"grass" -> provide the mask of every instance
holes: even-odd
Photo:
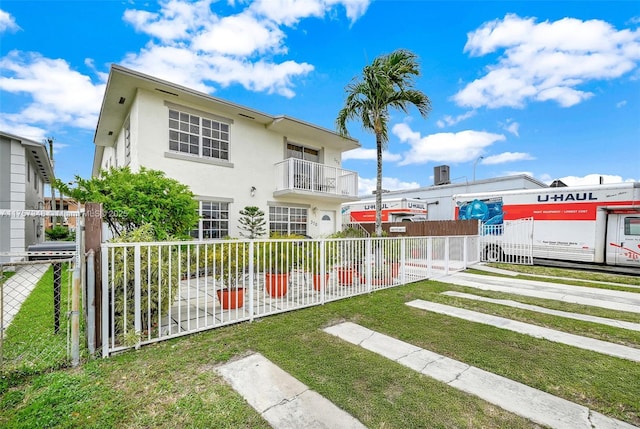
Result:
[[[3,283],[14,275],[15,275],[15,271],[1,271],[0,274],[0,284],[2,284]]]
[[[640,277],[638,276],[585,271],[559,268],[527,265],[514,265],[503,263],[489,263],[488,266],[504,269],[519,273],[516,277],[520,279],[541,280],[540,276],[546,277],[544,280],[548,282],[559,283],[590,287],[638,292],[638,287],[625,288],[623,285],[640,286]],[[475,274],[486,274],[500,276],[499,274],[484,272],[486,271],[472,270]],[[566,280],[553,277],[572,278],[575,280]],[[615,285],[606,283],[618,283]]]
[[[48,269],[22,304],[18,312],[4,333],[2,348],[2,369],[24,373],[32,373],[46,369],[63,367],[67,362],[67,337],[66,328],[69,281],[70,273],[67,269],[68,265],[64,264],[61,271],[61,282],[59,324],[59,332],[54,334],[53,276],[53,267]]]
[[[78,368],[4,379],[0,387],[0,427],[46,427],[119,428],[166,427],[267,428],[268,424],[237,394],[215,374],[214,367],[230,359],[253,352],[259,352],[371,428],[512,428],[533,428],[535,424],[365,350],[322,332],[323,327],[347,320],[559,396],[636,425],[640,425],[640,364],[409,307],[405,303],[416,298],[449,303],[488,312],[502,312],[573,332],[589,330],[579,322],[523,311],[444,297],[440,293],[446,289],[477,293],[484,292],[431,281],[425,281],[315,307],[270,317],[156,344],[109,358],[90,361]],[[627,330],[594,328],[599,335],[615,337],[619,342],[640,348],[638,336]],[[485,295],[539,304],[541,300],[490,293]],[[561,303],[564,311],[580,310]],[[633,321],[637,315],[625,315]]]

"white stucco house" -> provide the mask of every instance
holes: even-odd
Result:
[[[192,236],[203,239],[239,236],[239,211],[247,206],[257,206],[264,211],[271,232],[306,234],[313,237],[325,236],[341,229],[340,204],[358,199],[358,173],[340,168],[342,153],[360,146],[357,140],[342,137],[330,130],[287,116],[274,116],[113,64],[111,69],[94,138],[95,152],[92,173],[96,177],[104,168],[128,166],[135,172],[141,167],[163,171],[168,176],[188,185],[199,201],[200,221],[198,229],[193,231]]]
[[[0,131],[0,209],[9,210],[9,216],[0,216],[0,253],[24,253],[28,246],[44,241],[44,219],[40,217],[28,216],[23,215],[25,210],[42,210],[44,206],[44,192],[45,184],[49,184],[54,178],[53,167],[47,149],[43,144],[5,132]]]

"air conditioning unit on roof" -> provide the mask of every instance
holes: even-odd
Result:
[[[441,185],[450,184],[450,171],[448,165],[443,165],[434,167],[434,185]]]

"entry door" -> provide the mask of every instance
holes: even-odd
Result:
[[[319,215],[320,215],[319,226],[319,234],[322,238],[332,234],[336,232],[335,227],[335,211],[321,211]]]
[[[617,227],[608,229],[610,233],[615,231],[615,236],[610,235],[607,240],[607,248],[609,254],[607,260],[612,261],[617,265],[633,266],[640,267],[640,216],[634,215],[610,214],[610,220],[614,220],[614,224],[617,223]],[[616,223],[613,218],[618,218]],[[612,227],[612,221],[608,225]]]

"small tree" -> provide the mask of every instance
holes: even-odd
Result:
[[[127,167],[117,169],[113,168],[102,172],[100,176],[89,179],[75,178],[76,187],[72,188],[61,180],[56,180],[55,187],[65,194],[83,203],[92,202],[103,204],[103,218],[115,236],[119,236],[125,232],[130,232],[146,224],[153,225],[154,240],[164,240],[171,236],[180,237],[187,237],[190,230],[196,226],[198,221],[198,204],[193,194],[186,185],[165,176],[163,172],[142,168],[135,174]]]
[[[239,212],[241,216],[239,220],[241,230],[245,231],[249,234],[240,233],[241,236],[251,239],[258,238],[266,233],[265,226],[266,222],[264,218],[265,213],[255,206],[247,206]]]

